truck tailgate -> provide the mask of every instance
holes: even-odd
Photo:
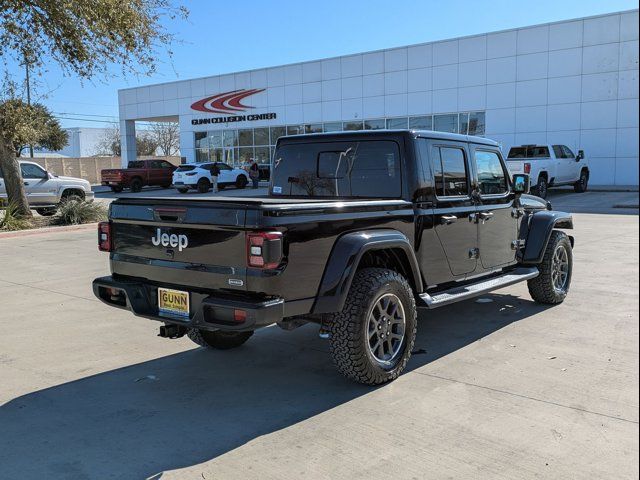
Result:
[[[506,162],[509,170],[512,174],[521,173],[525,173],[524,165],[526,160],[510,160],[510,159]]]
[[[227,289],[246,290],[246,247],[244,230],[247,205],[242,203],[208,201],[204,202],[179,202],[167,200],[122,199],[112,203],[110,217],[112,224],[113,245],[112,256],[112,273],[142,278],[163,284],[183,285],[205,289]]]

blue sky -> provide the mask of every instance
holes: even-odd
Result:
[[[49,92],[45,102],[59,117],[83,117],[104,121],[117,120],[117,89],[259,68],[431,41],[598,14],[638,8],[638,2],[626,0],[561,0],[513,1],[509,0],[461,1],[360,0],[272,1],[247,0],[241,1],[215,1],[197,0],[183,3],[191,12],[188,20],[168,23],[167,27],[180,41],[173,46],[174,55],[171,60],[161,51],[157,73],[151,77],[123,77],[113,68],[114,77],[81,83],[76,78],[63,76],[55,64],[49,63],[47,72],[41,77],[41,93]],[[101,127],[107,124],[61,118],[63,126]],[[23,79],[22,70],[11,67],[15,80]]]

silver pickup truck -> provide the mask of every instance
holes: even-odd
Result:
[[[89,182],[78,178],[59,176],[47,171],[35,162],[19,161],[22,176],[28,201],[31,208],[41,215],[48,216],[55,214],[58,206],[63,200],[73,197],[91,201],[95,198]],[[2,172],[0,169],[0,205],[8,200]]]
[[[576,156],[569,147],[563,145],[522,145],[512,147],[509,152],[507,160],[507,166],[512,174],[525,173],[529,175],[531,180],[532,190],[539,197],[546,198],[549,187],[572,185],[577,193],[581,193],[587,190],[590,173],[588,164],[585,159],[583,150],[579,150]]]

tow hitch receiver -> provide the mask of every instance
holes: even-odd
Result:
[[[160,327],[158,337],[173,339],[179,338],[185,335],[187,331],[187,328],[177,325],[170,324],[166,324]]]

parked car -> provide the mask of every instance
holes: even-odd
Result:
[[[101,171],[101,181],[102,185],[111,187],[112,191],[119,193],[125,188],[130,188],[132,192],[138,192],[145,186],[160,186],[164,188],[170,187],[173,173],[177,167],[167,161],[160,159],[153,159],[149,160],[141,160],[129,161],[126,169],[105,169]]]
[[[21,160],[19,163],[29,206],[39,214],[45,216],[54,215],[62,202],[72,198],[77,198],[93,202],[94,194],[88,181],[73,177],[59,176],[47,171],[37,163]],[[2,171],[0,168],[0,204],[7,202],[7,192]]]
[[[215,164],[219,170],[217,185],[219,189],[223,189],[228,186],[234,186],[240,189],[245,188],[249,181],[249,175],[244,169],[238,168],[234,168],[224,163],[218,162],[206,162],[204,163],[184,164],[178,167],[173,175],[172,185],[181,193],[186,193],[190,189],[195,189],[202,193],[208,192],[212,187],[212,179],[211,172]]]
[[[542,304],[559,304],[565,299],[571,283],[573,238],[559,229],[573,229],[571,214],[551,210],[549,203],[528,194],[529,178],[523,173],[510,178],[498,144],[485,138],[427,131],[387,131],[381,130],[279,137],[268,195],[255,197],[219,197],[204,200],[146,199],[122,198],[111,204],[109,221],[99,225],[99,249],[110,252],[111,275],[93,280],[94,294],[105,303],[163,323],[159,336],[173,338],[185,335],[202,347],[226,349],[240,346],[251,337],[255,329],[275,323],[287,331],[309,322],[317,324],[339,371],[354,381],[377,385],[394,379],[403,371],[412,352],[417,328],[417,307],[435,309],[526,280],[532,298]]]
[[[563,145],[523,145],[512,147],[508,153],[507,164],[511,173],[527,173],[532,180],[532,188],[534,193],[541,198],[546,198],[549,187],[572,185],[577,193],[587,191],[590,173],[588,164],[584,157],[584,150],[579,150],[576,156],[569,147]]]

